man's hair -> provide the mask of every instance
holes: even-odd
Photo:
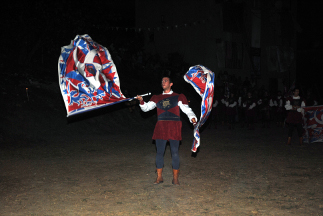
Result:
[[[295,92],[295,90],[299,90],[300,92],[300,88],[299,87],[295,87],[292,91],[293,92]]]
[[[169,78],[169,82],[172,83],[173,83],[173,81],[171,77],[169,76],[164,76],[161,78],[166,78],[164,77]]]

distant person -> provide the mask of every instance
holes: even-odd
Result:
[[[226,99],[225,103],[226,107],[226,112],[227,120],[229,127],[229,129],[234,129],[235,125],[235,120],[237,113],[237,99],[232,91],[231,93],[230,91],[230,96]]]
[[[238,115],[239,121],[241,124],[242,129],[245,125],[247,120],[246,119],[245,112],[245,108],[243,106],[243,102],[246,100],[247,96],[248,93],[247,88],[244,87],[239,93],[238,100]]]
[[[273,98],[274,107],[272,111],[272,113],[273,117],[276,122],[277,126],[278,126],[282,127],[285,119],[285,110],[283,106],[284,105],[284,101],[282,96],[282,92],[280,91],[278,91],[277,94],[277,96]]]
[[[262,123],[263,128],[269,128],[270,126],[270,121],[271,117],[270,115],[272,108],[274,105],[272,98],[269,95],[267,91],[264,91],[263,95],[260,97],[257,103],[259,107],[260,115]]]
[[[212,125],[213,125],[216,130],[217,128],[217,124],[219,121],[219,98],[218,96],[214,96],[212,107],[212,109],[209,119],[210,119],[209,122],[209,127],[207,128],[211,129]]]
[[[293,91],[293,96],[287,98],[286,101],[285,107],[288,112],[287,115],[286,123],[288,123],[288,138],[287,145],[291,145],[291,140],[293,131],[296,126],[298,134],[299,140],[299,144],[302,145],[303,143],[303,132],[302,121],[303,116],[302,111],[304,106],[305,108],[305,103],[304,99],[299,96],[299,90],[300,89],[296,88]]]
[[[247,97],[248,98],[245,98],[243,102],[243,106],[245,110],[245,114],[247,125],[249,130],[254,130],[254,124],[256,113],[256,108],[255,110],[256,104],[256,99],[253,97],[251,92],[248,92]]]
[[[163,77],[161,84],[163,89],[163,93],[159,95],[153,95],[148,103],[144,102],[142,96],[137,96],[137,98],[140,102],[140,108],[145,112],[152,110],[157,107],[158,120],[155,127],[154,132],[152,139],[155,139],[157,151],[156,160],[157,178],[154,184],[158,184],[163,183],[162,171],[164,164],[164,155],[167,141],[169,141],[172,155],[173,178],[172,182],[175,186],[180,184],[178,179],[180,162],[179,155],[179,144],[182,137],[181,135],[182,123],[180,120],[180,110],[185,113],[188,117],[191,123],[196,124],[197,122],[197,117],[189,106],[186,98],[184,94],[178,94],[173,92],[171,88],[174,85],[170,77]]]

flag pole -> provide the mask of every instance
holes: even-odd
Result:
[[[119,103],[126,102],[126,101],[130,101],[137,98],[137,96],[130,98],[126,98],[122,100],[118,101],[112,103],[99,105],[90,109],[85,110],[85,109],[81,111],[71,113],[66,116],[68,117],[72,116],[89,111],[95,110],[98,109],[112,105]],[[138,96],[144,97],[145,96],[151,95],[150,91],[149,93],[143,94]]]
[[[149,93],[148,93],[141,95],[137,95],[143,97],[146,96],[151,95],[150,91]],[[137,99],[137,96],[132,98],[128,101],[134,100],[132,99]]]

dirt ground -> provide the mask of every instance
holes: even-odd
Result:
[[[261,128],[251,131],[238,125],[234,130],[228,130],[226,126],[219,125],[217,129],[204,127],[201,133],[201,146],[197,154],[192,154],[190,148],[193,140],[192,127],[183,117],[183,138],[180,148],[181,167],[180,172],[180,186],[172,186],[171,156],[168,145],[165,156],[164,183],[157,185],[152,184],[155,179],[155,147],[151,139],[156,116],[152,113],[144,114],[138,108],[132,114],[122,105],[116,105],[92,114],[68,120],[58,87],[55,83],[46,89],[43,85],[28,86],[28,98],[24,86],[19,86],[12,90],[3,89],[3,98],[8,102],[4,105],[5,109],[1,116],[0,153],[0,215],[323,215],[323,143],[307,144],[303,147],[299,147],[297,137],[293,138],[292,146],[285,146],[287,129],[274,126],[265,129]]]

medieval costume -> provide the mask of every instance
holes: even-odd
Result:
[[[234,129],[235,124],[235,120],[237,113],[237,102],[236,98],[235,98],[233,93],[231,93],[229,98],[227,98],[226,102],[225,100],[226,110],[227,121],[229,125],[229,129]]]
[[[295,126],[297,129],[298,135],[300,143],[300,145],[302,145],[302,141],[303,129],[302,125],[303,117],[302,111],[303,111],[302,107],[305,107],[305,103],[304,99],[299,96],[298,96],[287,97],[285,107],[288,112],[287,115],[286,123],[288,123],[288,129],[289,127],[288,134],[288,140],[287,145],[291,145],[291,139],[294,128]]]
[[[278,96],[274,97],[273,101],[274,105],[272,111],[272,116],[273,116],[275,121],[278,127],[279,126],[283,126],[283,124],[285,120],[285,110],[283,106],[284,104],[284,100],[280,91],[277,95]]]
[[[248,97],[243,101],[243,106],[245,110],[245,115],[247,122],[248,128],[249,130],[253,130],[254,128],[254,121],[256,114],[256,108],[255,110],[256,104],[256,100],[252,97],[251,93],[248,93]]]
[[[188,104],[186,97],[182,94],[177,94],[171,90],[167,93],[163,92],[163,94],[157,95],[152,96],[149,102],[140,101],[140,106],[142,111],[146,112],[151,110],[157,107],[158,120],[155,127],[152,139],[154,139],[156,143],[157,152],[156,159],[156,165],[158,176],[155,185],[163,182],[161,175],[162,170],[164,165],[164,155],[167,141],[169,141],[171,149],[172,157],[172,164],[174,177],[173,184],[179,184],[177,179],[179,170],[180,163],[178,151],[179,147],[180,140],[182,139],[181,132],[182,127],[182,123],[180,119],[180,110],[186,114],[191,122],[193,123],[192,119],[197,119],[194,113]]]
[[[217,128],[217,124],[219,121],[219,101],[220,101],[218,97],[214,97],[212,107],[211,116],[209,126],[210,129],[213,124],[216,130]]]
[[[265,92],[263,96],[259,99],[257,103],[258,103],[260,114],[261,119],[263,127],[263,128],[267,128],[271,127],[269,125],[271,117],[270,114],[271,110],[274,105],[273,101],[272,100],[269,96],[267,92]]]

